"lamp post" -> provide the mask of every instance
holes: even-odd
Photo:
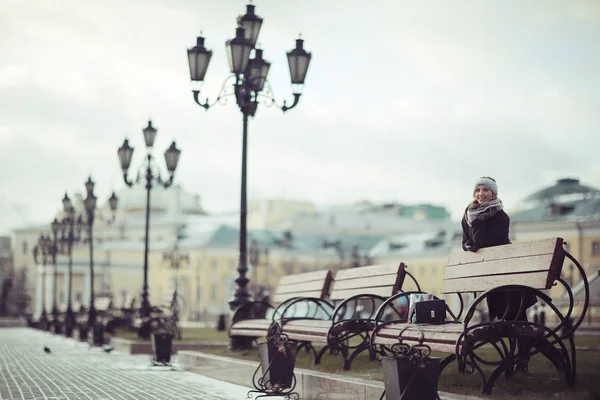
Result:
[[[95,280],[93,249],[93,227],[95,219],[95,215],[97,200],[94,191],[95,184],[90,177],[89,177],[85,184],[87,195],[84,201],[84,206],[86,217],[85,222],[87,226],[88,241],[89,245],[90,269],[90,300],[87,325],[88,323],[88,329],[94,330],[97,314],[95,304],[94,280]],[[108,223],[112,223],[115,218],[115,212],[117,207],[118,199],[113,191],[109,201],[110,206],[112,213],[112,218],[109,220],[104,220]]]
[[[146,317],[149,315],[150,305],[148,298],[148,258],[149,236],[150,210],[150,195],[154,180],[156,180],[156,184],[163,185],[166,189],[173,183],[174,175],[177,166],[181,151],[176,146],[174,141],[164,154],[166,164],[169,175],[169,179],[164,183],[161,177],[160,172],[153,162],[152,150],[157,132],[150,120],[147,127],[143,130],[143,134],[147,151],[146,157],[147,161],[146,170],[146,188],[147,192],[146,201],[145,247],[144,252],[144,278],[142,298],[140,313],[141,317]],[[128,139],[125,139],[123,144],[118,150],[118,154],[125,184],[130,187],[135,183],[128,178],[128,171],[130,166],[134,148],[129,146]]]
[[[60,333],[60,325],[56,322],[58,322],[57,290],[57,278],[58,274],[57,265],[58,243],[58,235],[62,228],[62,224],[55,218],[51,224],[51,228],[53,236],[52,239],[51,251],[50,253],[53,266],[53,289],[52,302],[53,300],[52,309],[52,318],[54,330],[55,333]]]
[[[65,216],[62,222],[62,230],[61,241],[63,251],[66,251],[68,258],[68,281],[67,304],[67,309],[65,321],[65,337],[72,337],[75,324],[75,315],[73,314],[72,303],[72,252],[74,243],[80,240],[81,236],[81,231],[83,223],[81,215],[76,218],[75,211],[71,201],[66,192],[62,202]]]
[[[48,325],[48,318],[46,310],[46,269],[48,258],[50,254],[50,247],[49,245],[50,239],[40,234],[37,245],[33,248],[32,252],[34,260],[37,266],[41,263],[42,271],[41,296],[41,313],[39,321],[40,328],[47,331]]]
[[[243,117],[240,216],[239,262],[238,271],[239,275],[236,280],[237,288],[233,297],[229,303],[232,310],[252,300],[247,286],[249,281],[246,275],[248,270],[247,259],[247,234],[246,230],[247,198],[246,194],[247,182],[247,150],[248,118],[255,115],[259,101],[264,100],[269,106],[274,104],[284,112],[298,105],[312,53],[306,52],[303,47],[303,39],[297,39],[295,48],[287,53],[294,99],[292,104],[288,106],[285,100],[281,106],[276,103],[271,86],[267,79],[270,63],[263,58],[263,51],[255,46],[263,20],[255,14],[255,5],[249,4],[245,15],[238,17],[238,25],[234,38],[226,42],[226,46],[231,75],[226,79],[215,101],[210,104],[207,98],[203,103],[199,100],[200,92],[199,87],[203,82],[213,52],[204,47],[204,37],[198,36],[196,46],[187,50],[191,81],[196,86],[192,92],[196,103],[207,110],[227,96],[234,95]],[[250,346],[249,342],[238,346],[232,343],[232,347],[244,348]]]

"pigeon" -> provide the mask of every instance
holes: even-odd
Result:
[[[44,349],[45,353],[50,354],[51,352],[50,348],[46,347],[44,347]]]
[[[105,353],[109,353],[114,349],[111,347],[106,347],[103,349]]]

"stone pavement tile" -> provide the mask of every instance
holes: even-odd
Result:
[[[149,357],[145,355],[133,356],[113,352],[108,354],[97,348],[90,348],[85,344],[48,333],[25,328],[0,329],[0,399],[5,400],[147,400],[226,400],[245,399],[249,389],[241,386],[223,382],[191,373],[163,367],[150,367]],[[44,353],[44,346],[51,348],[51,354]]]

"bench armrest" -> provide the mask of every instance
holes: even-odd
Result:
[[[231,324],[242,320],[253,319],[261,319],[265,318],[267,310],[274,308],[269,304],[263,301],[252,301],[247,303],[243,304],[236,308],[233,314]]]
[[[296,298],[289,299],[277,307],[272,317],[273,321],[281,319],[285,319],[302,318],[311,319],[330,320],[335,305],[329,300],[325,299],[310,297],[298,297]]]

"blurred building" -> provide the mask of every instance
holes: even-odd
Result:
[[[282,275],[326,268],[334,270],[370,264],[376,251],[390,235],[446,230],[451,224],[445,209],[428,205],[403,206],[395,204],[376,205],[367,202],[319,209],[308,202],[277,200],[250,201],[248,240],[250,291],[257,296],[268,296]],[[151,304],[165,304],[170,303],[176,287],[184,319],[210,319],[229,310],[228,302],[234,292],[238,266],[239,212],[208,215],[202,207],[199,196],[188,193],[180,186],[175,185],[167,190],[160,187],[153,189],[151,197],[149,256],[149,291]],[[119,191],[119,209],[113,223],[105,222],[112,216],[107,203],[99,208],[94,228],[95,294],[111,295],[117,307],[135,295],[138,306],[142,289],[145,224],[145,189],[139,185]],[[35,265],[31,252],[41,233],[49,233],[51,217],[47,225],[23,227],[14,231],[14,260],[17,268],[27,273],[29,293],[33,300],[31,311],[36,315],[41,313],[43,274],[46,270],[45,288],[47,308],[51,307],[53,289],[52,266]],[[89,247],[85,244],[76,244],[73,253],[73,303],[88,304],[90,294]],[[59,304],[66,304],[68,287],[68,258],[60,254],[57,261],[57,300]],[[83,210],[83,197],[75,194],[72,201],[78,213]]]

